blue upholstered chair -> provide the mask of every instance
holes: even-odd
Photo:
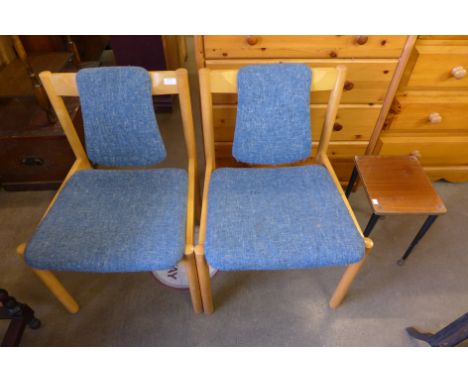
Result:
[[[334,308],[340,304],[372,246],[372,241],[364,237],[327,156],[327,150],[343,87],[346,71],[345,67],[312,69],[302,64],[247,65],[239,70],[200,70],[200,79],[206,166],[199,243],[195,249],[197,266],[204,309],[207,314],[214,311],[207,263],[221,270],[275,270],[348,265],[347,269],[330,302],[330,306]],[[232,149],[232,154],[237,161],[247,163],[249,168],[216,168],[212,108],[212,94],[238,92],[237,116]],[[311,91],[331,91],[328,105],[314,164],[311,164],[312,146],[311,138],[310,99]]]
[[[77,74],[43,72],[40,76],[55,111],[76,157],[75,162],[28,244],[21,244],[17,251],[70,313],[78,312],[78,304],[50,271],[113,272],[130,272],[160,270],[175,266],[182,259],[187,269],[193,306],[196,312],[202,312],[202,307],[193,249],[194,222],[197,172],[194,132],[187,72],[183,69],[163,72],[151,72],[135,67],[111,67],[80,70]],[[166,156],[165,146],[160,134],[153,107],[152,95],[178,93],[188,157],[188,170],[171,168],[151,169],[140,167],[160,163]],[[83,115],[86,151],[82,145],[63,101],[62,96],[79,96]],[[94,169],[95,165],[101,165],[108,169]]]

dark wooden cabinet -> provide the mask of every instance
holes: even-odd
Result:
[[[75,160],[74,155],[59,123],[50,124],[44,111],[37,106],[32,98],[28,101],[12,98],[7,106],[0,109],[0,118],[2,122],[0,132],[0,183],[3,188],[9,191],[40,189],[54,189],[58,188]],[[67,100],[67,102],[75,123],[82,136],[81,122],[78,100]],[[17,129],[18,122],[25,127],[21,129]],[[15,115],[23,120],[14,119]]]
[[[48,100],[37,76],[41,71],[48,70],[53,72],[74,71],[86,63],[83,59],[98,59],[108,43],[108,36],[41,36],[4,36],[0,43],[6,43],[10,48],[14,45],[16,57],[12,56],[0,69],[0,186],[7,190],[57,189],[75,160],[74,155],[59,123],[53,121],[53,113],[47,116]],[[78,99],[67,99],[67,103],[79,131],[82,125],[78,109],[79,104]],[[75,50],[70,49],[70,41],[73,41]],[[81,60],[72,52],[77,50]]]

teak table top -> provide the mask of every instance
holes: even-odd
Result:
[[[436,192],[416,157],[412,156],[355,156],[356,167],[373,210],[376,215],[397,214],[420,214],[439,215],[447,212],[445,205]]]

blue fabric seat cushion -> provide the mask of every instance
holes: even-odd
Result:
[[[238,161],[256,164],[272,164],[289,163],[306,159],[311,153],[310,93],[312,74],[311,69],[303,64],[268,64],[245,66],[239,70],[237,79],[238,93],[238,104],[232,154]]]
[[[86,149],[90,160],[97,164],[109,166],[141,166],[159,163],[166,157],[166,150],[160,133],[155,114],[153,105],[151,77],[145,69],[137,67],[109,67],[107,68],[93,68],[83,69],[78,72],[76,77],[83,117]]]
[[[311,268],[325,266],[350,264],[358,261],[364,256],[364,242],[326,168],[318,165],[294,167],[237,169],[231,168],[222,168],[213,172],[210,184],[208,202],[207,231],[205,246],[205,255],[209,265],[222,270],[265,270]]]
[[[94,272],[123,272],[165,269],[174,266],[183,255],[185,243],[185,229],[187,186],[187,175],[185,170],[180,169],[130,170],[88,170],[78,172],[71,178],[57,198],[56,202],[39,226],[26,248],[25,257],[27,264],[34,268],[56,270]]]

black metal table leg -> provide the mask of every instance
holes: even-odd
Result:
[[[413,327],[407,327],[406,330],[407,334],[412,337],[419,340],[427,342],[429,342],[429,341],[434,334],[429,332],[427,333],[420,332],[420,331]]]
[[[370,218],[368,223],[363,233],[364,237],[368,237],[380,217],[380,216],[373,213]]]
[[[345,192],[346,197],[349,198],[349,196],[356,181],[358,174],[358,172],[356,166],[354,166],[353,169],[348,185]]]
[[[422,238],[434,222],[436,219],[438,215],[430,215],[426,220],[421,228],[409,246],[405,253],[400,260],[398,260],[397,264],[399,265],[403,265],[405,261],[409,256],[414,248]]]
[[[468,339],[468,312],[436,333],[435,334],[429,333],[422,333],[412,327],[406,329],[407,333],[412,337],[426,342],[433,347],[440,347],[455,346]]]

